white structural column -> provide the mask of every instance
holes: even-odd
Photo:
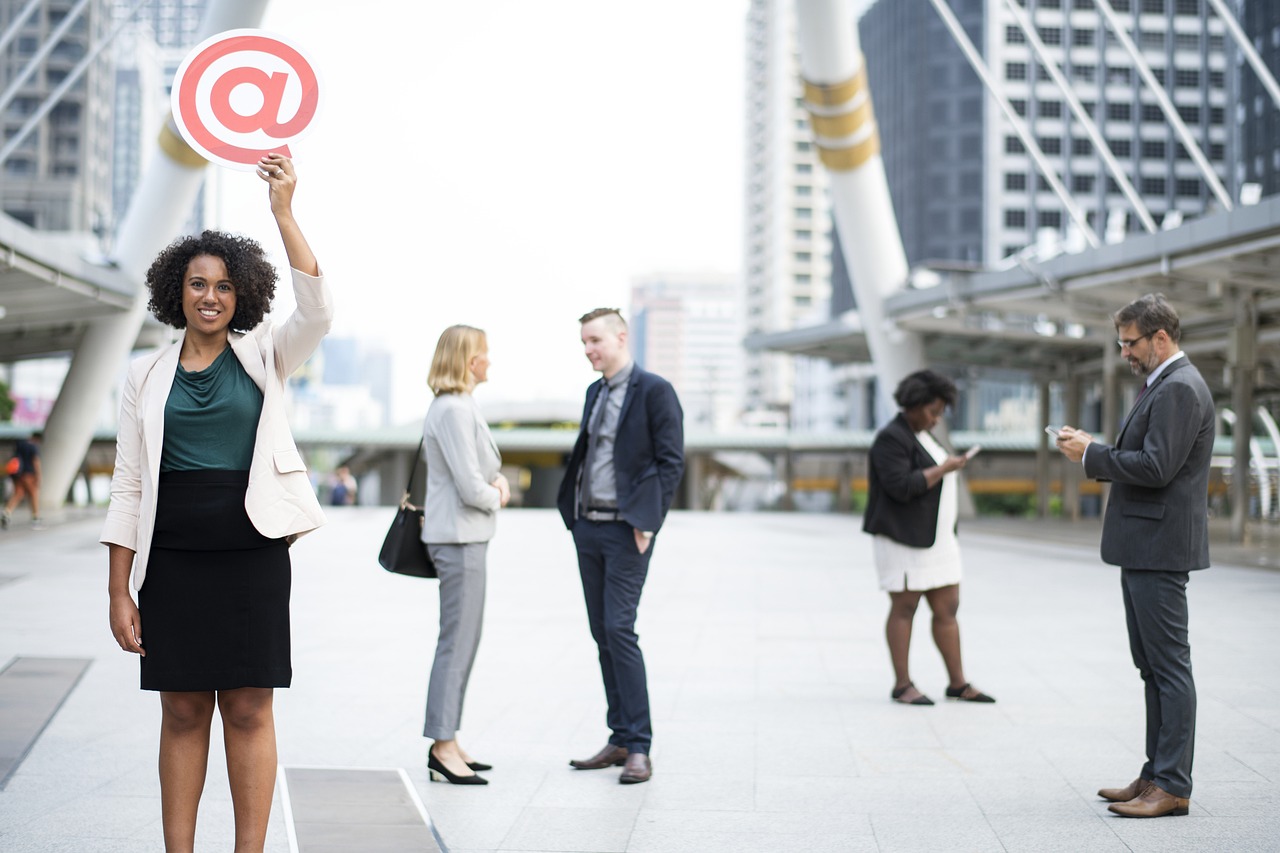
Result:
[[[49,512],[58,513],[93,439],[94,425],[139,334],[146,313],[147,295],[142,283],[147,268],[158,251],[178,236],[197,196],[207,163],[182,140],[169,120],[157,141],[164,156],[154,157],[142,177],[119,230],[114,261],[138,285],[134,303],[129,310],[91,323],[72,357],[70,368],[46,424],[42,452],[43,489]],[[268,0],[212,0],[196,42],[226,29],[258,27]]]
[[[887,184],[865,67],[849,0],[800,0],[796,3],[801,72],[805,85],[805,98],[821,160],[829,172],[832,207],[878,382],[879,393],[885,412],[893,411],[892,391],[903,377],[926,366],[920,335],[900,329],[884,315],[884,300],[906,286],[908,267]]]
[[[1230,542],[1241,543],[1245,541],[1251,491],[1249,482],[1251,461],[1260,463],[1260,446],[1252,437],[1252,418],[1254,391],[1254,373],[1257,367],[1257,341],[1258,307],[1255,295],[1247,290],[1235,294],[1235,325],[1228,334],[1231,344],[1228,355],[1231,384],[1231,410],[1237,415],[1232,427],[1232,481],[1230,487]],[[1264,465],[1259,465],[1258,473],[1260,490],[1267,473]]]

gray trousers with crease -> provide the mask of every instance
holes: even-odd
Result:
[[[428,544],[428,550],[439,574],[440,596],[439,635],[429,684],[423,736],[436,740],[453,740],[459,727],[466,688],[481,637],[486,581],[486,560],[488,543]]]

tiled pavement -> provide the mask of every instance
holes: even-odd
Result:
[[[618,786],[616,771],[573,772],[566,760],[591,754],[604,743],[603,698],[568,537],[550,510],[507,512],[492,547],[485,632],[464,715],[463,742],[474,755],[495,765],[487,788],[428,783],[420,726],[438,606],[433,582],[389,576],[373,560],[391,509],[332,511],[330,525],[294,546],[294,688],[276,694],[280,757],[285,767],[404,768],[449,851],[748,853],[756,851],[1280,851],[1280,572],[1248,567],[1248,552],[1217,548],[1234,561],[1194,575],[1190,587],[1193,650],[1200,700],[1193,804],[1190,816],[1139,822],[1112,817],[1093,793],[1098,786],[1128,783],[1142,763],[1142,690],[1128,656],[1117,572],[1097,559],[1096,528],[976,522],[961,528],[966,567],[961,616],[968,674],[1000,703],[908,708],[888,702],[891,677],[881,634],[886,601],[875,585],[869,546],[855,518],[796,514],[675,514],[660,536],[638,624],[649,667],[655,724],[654,779],[646,785]],[[117,650],[106,626],[106,551],[96,541],[100,519],[91,515],[35,532],[16,528],[0,536],[0,667],[16,656],[91,658],[89,668],[0,793],[0,849],[8,853],[112,853],[162,850],[156,764],[158,702],[137,689],[137,660]],[[230,850],[232,810],[216,736],[196,849]],[[921,613],[912,659],[916,683],[939,700],[945,678]],[[268,850],[291,849],[280,797],[276,798]]]

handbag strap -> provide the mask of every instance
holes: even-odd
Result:
[[[409,503],[412,491],[412,487],[416,474],[419,458],[426,462],[423,453],[425,435],[420,441],[415,455],[411,464],[411,469],[408,483],[405,488],[404,495],[401,502],[401,507],[408,507],[418,509]]]

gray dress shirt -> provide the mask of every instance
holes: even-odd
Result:
[[[617,488],[613,460],[615,441],[620,413],[625,397],[634,361],[606,381],[606,385],[597,396],[588,421],[588,446],[583,468],[585,475],[582,483],[580,505],[585,509],[609,508],[617,506]]]

